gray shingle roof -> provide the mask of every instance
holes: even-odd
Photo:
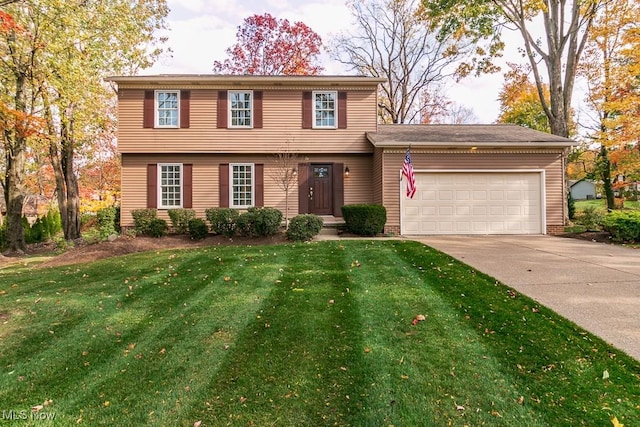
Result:
[[[372,144],[377,147],[397,147],[418,146],[451,147],[542,147],[555,147],[559,148],[572,146],[578,144],[569,139],[519,126],[507,124],[473,124],[451,125],[399,125],[378,125],[378,132],[368,132],[367,137]]]

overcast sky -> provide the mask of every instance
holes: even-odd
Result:
[[[352,17],[343,0],[302,1],[286,0],[237,0],[233,2],[226,0],[167,0],[171,11],[167,19],[170,29],[167,35],[169,39],[168,44],[173,51],[172,57],[163,58],[151,69],[145,70],[145,74],[182,74],[193,73],[204,74],[211,73],[214,60],[222,60],[226,58],[225,50],[235,42],[235,35],[238,27],[246,17],[267,12],[279,19],[287,19],[292,22],[302,21],[322,37],[323,42],[328,42],[332,35],[349,28],[352,24]],[[449,97],[459,104],[472,108],[481,123],[493,123],[497,118],[499,105],[496,99],[502,83],[502,73],[478,78],[470,77],[457,84],[452,82],[448,91]],[[324,74],[347,74],[342,65],[323,56]],[[513,50],[508,56],[513,56],[516,46],[511,46]]]

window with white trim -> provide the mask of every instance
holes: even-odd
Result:
[[[313,91],[313,115],[314,119],[313,126],[315,128],[337,128],[337,91]]]
[[[229,128],[251,128],[253,125],[252,114],[253,116],[253,93],[250,91],[229,91],[228,94],[229,118]]]
[[[155,105],[156,127],[179,127],[179,91],[155,91]]]
[[[254,164],[230,164],[230,193],[230,207],[239,208],[246,208],[254,206]]]
[[[159,196],[158,205],[160,209],[179,208],[182,206],[182,164],[158,164],[159,171],[158,176],[158,186],[159,190],[158,195]]]

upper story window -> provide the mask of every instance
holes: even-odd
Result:
[[[182,164],[158,164],[159,171],[158,178],[158,185],[159,189],[158,196],[158,207],[162,209],[179,208],[182,206]]]
[[[155,107],[156,127],[179,127],[179,102],[180,96],[179,91],[155,91]]]
[[[315,91],[313,94],[313,128],[337,128],[337,92],[333,91]]]
[[[247,128],[251,128],[253,124],[252,121],[253,111],[252,107],[253,101],[253,93],[250,91],[228,91],[229,103],[228,101],[229,109],[229,127],[234,128],[238,127]]]
[[[238,208],[246,208],[254,206],[254,164],[230,164],[230,183],[231,181],[230,189],[231,193],[230,202],[231,207]]]

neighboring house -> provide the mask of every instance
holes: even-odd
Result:
[[[287,151],[297,154],[297,182],[289,198],[290,216],[303,212],[339,218],[344,204],[377,203],[387,207],[386,232],[409,234],[534,234],[562,232],[566,212],[564,166],[566,151],[573,141],[513,125],[377,125],[377,91],[381,78],[344,76],[253,76],[163,75],[113,77],[108,80],[118,84],[118,149],[122,156],[121,226],[132,227],[132,209],[157,208],[160,217],[167,218],[167,208],[193,208],[200,218],[209,207],[229,207],[243,209],[253,206],[270,206],[285,211],[285,195],[275,182],[276,153]],[[410,146],[417,182],[417,193],[413,199],[406,198],[400,173],[406,149]]]
[[[576,181],[569,181],[569,186],[571,195],[574,200],[595,199],[597,194],[596,189],[596,184],[592,181],[584,179]]]

